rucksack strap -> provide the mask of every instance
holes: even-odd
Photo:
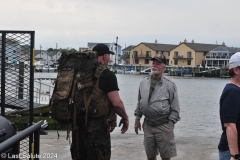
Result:
[[[88,107],[90,102],[92,98],[92,95],[94,94],[90,94],[88,99],[87,100],[86,94],[86,90],[84,90],[83,93],[84,100],[85,110],[85,126],[87,126],[88,114]]]
[[[70,106],[73,106],[73,125],[75,131],[77,129],[76,122],[76,118],[77,114],[76,111],[77,113],[76,106],[74,104],[74,99],[76,88],[77,79],[75,78],[73,85],[73,87],[71,88],[73,88],[71,96],[71,102],[72,100],[71,104],[73,104]],[[71,112],[70,114],[72,114]],[[72,107],[71,108],[72,110]]]

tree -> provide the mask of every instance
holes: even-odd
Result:
[[[58,48],[60,49],[52,48],[48,48],[47,51],[50,52],[55,51],[63,53],[63,52],[67,52],[69,49],[69,47],[65,48]]]
[[[70,49],[67,48],[63,49],[65,48],[61,48],[60,51],[61,53],[66,52]]]
[[[49,52],[53,51],[53,48],[48,48],[47,51]]]

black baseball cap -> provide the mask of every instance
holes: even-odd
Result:
[[[153,58],[151,58],[151,61],[156,60],[161,63],[167,64],[166,63],[166,58],[163,54],[159,54],[157,55]]]
[[[98,55],[99,56],[103,56],[105,54],[110,54],[114,55],[114,52],[110,51],[108,46],[104,44],[97,44],[97,45],[93,47],[92,51],[97,51]]]

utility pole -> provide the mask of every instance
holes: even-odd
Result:
[[[118,43],[117,45],[118,39],[118,37],[116,37],[116,43],[115,44],[116,48],[115,61],[115,73],[117,73],[116,64],[116,58],[118,54],[117,55],[117,51]]]
[[[57,54],[58,52],[57,51],[58,43],[56,43],[56,60],[54,61],[57,61]]]
[[[42,46],[40,44],[40,60],[41,58],[41,50]]]
[[[47,55],[47,61],[48,59],[48,49],[46,47],[46,49],[47,53],[46,51]]]

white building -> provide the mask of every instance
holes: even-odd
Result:
[[[115,53],[115,55],[110,55],[110,60],[109,64],[111,65],[115,64],[115,60],[116,62],[116,64],[120,64],[121,62],[121,57],[120,59],[121,55],[121,50],[122,48],[119,44],[117,48],[114,42],[112,43],[101,43],[102,42],[97,43],[93,43],[89,42],[88,45],[88,49],[91,50],[92,50],[95,45],[99,44],[99,43],[107,45],[109,48],[109,50]]]
[[[35,50],[35,59],[38,60],[50,61],[54,62],[59,59],[62,53],[61,52],[53,51],[47,52],[49,51],[39,50]]]
[[[204,67],[224,67],[229,65],[229,60],[231,56],[237,52],[240,52],[240,48],[232,47],[222,46],[220,46],[216,48],[208,52],[210,53],[205,56],[205,58],[206,66]]]

